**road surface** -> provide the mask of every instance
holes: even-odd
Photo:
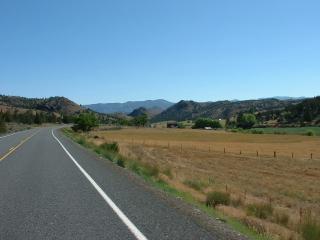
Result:
[[[220,239],[218,236],[206,230],[190,218],[171,206],[164,200],[145,187],[138,178],[108,161],[104,160],[71,141],[56,129],[52,128],[40,128],[21,132],[8,136],[0,137],[0,239],[104,239],[198,239]]]

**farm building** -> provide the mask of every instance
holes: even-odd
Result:
[[[178,123],[175,121],[168,121],[167,124],[167,128],[178,128]]]

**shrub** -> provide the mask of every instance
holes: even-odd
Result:
[[[94,150],[97,154],[101,154],[101,149],[97,147],[97,148],[94,149]]]
[[[159,170],[158,166],[149,164],[144,164],[143,167],[142,171],[144,172],[142,173],[148,176],[157,177],[159,174]]]
[[[125,161],[122,157],[118,157],[117,161],[116,162],[117,165],[124,168],[125,166]]]
[[[222,127],[219,121],[210,119],[208,118],[200,118],[196,120],[194,126],[191,128],[197,129],[201,129],[206,127],[217,128],[222,128]]]
[[[216,207],[218,205],[229,205],[230,203],[230,194],[222,192],[214,191],[213,192],[209,192],[207,195],[206,204],[208,206]]]
[[[205,185],[202,181],[196,180],[186,180],[182,183],[185,185],[195,190],[200,191],[205,187],[206,187],[206,183]]]
[[[315,136],[315,132],[311,130],[310,130],[308,131],[307,131],[305,135],[308,136]]]
[[[273,132],[274,134],[279,135],[285,135],[288,133],[284,131],[279,131],[277,130]]]
[[[134,172],[138,174],[140,174],[140,169],[138,163],[135,161],[130,161],[128,165],[128,168],[132,170]]]
[[[252,132],[250,133],[255,134],[264,134],[264,131],[263,130],[259,130],[255,129],[250,131]]]
[[[81,137],[77,139],[77,143],[81,145],[84,145],[86,141],[83,137]]]
[[[115,142],[111,143],[104,143],[100,145],[100,148],[103,150],[115,153],[118,153],[119,151],[119,147],[117,143]]]
[[[304,218],[302,225],[301,226],[301,233],[304,239],[307,240],[319,240],[320,238],[320,226],[319,222],[317,222],[315,218],[312,217],[310,213]]]
[[[260,203],[258,204],[249,204],[247,207],[247,214],[253,216],[254,216],[261,219],[265,219],[269,216],[272,215],[273,209],[271,205],[270,204]]]
[[[119,148],[117,143],[115,142],[113,143],[104,143],[95,148],[95,152],[99,154],[102,154],[104,157],[113,162],[117,162],[119,156],[118,151],[119,153]]]

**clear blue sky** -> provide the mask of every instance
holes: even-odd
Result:
[[[65,96],[81,104],[164,98],[173,101],[188,99],[200,101],[228,99],[248,99],[273,96],[314,96],[320,94],[320,1],[270,0],[263,1],[251,0],[158,0],[103,0],[99,1],[67,0],[0,0],[0,93],[5,94],[32,97]]]

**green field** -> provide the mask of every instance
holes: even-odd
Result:
[[[320,127],[291,127],[287,128],[256,128],[249,130],[245,131],[248,132],[256,131],[260,132],[260,131],[266,134],[288,134],[303,135],[307,135],[308,132],[312,132],[314,135],[319,136],[320,136]]]

